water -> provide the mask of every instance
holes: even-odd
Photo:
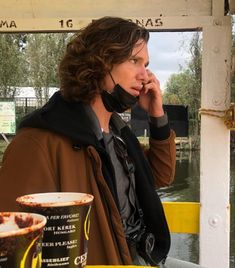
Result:
[[[158,193],[163,201],[176,201],[199,202],[200,198],[200,152],[180,152],[177,158],[176,169],[176,174],[174,183],[169,187],[159,189]],[[172,244],[171,249],[169,255],[176,258],[197,263],[199,262],[199,235],[183,234],[172,234]],[[234,163],[235,159],[235,150],[231,154],[231,165],[230,172],[231,176],[230,189],[231,218],[230,252],[230,268],[235,268],[235,199],[235,167]]]

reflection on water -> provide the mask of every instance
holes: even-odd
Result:
[[[200,152],[179,152],[176,165],[176,174],[174,183],[169,187],[159,189],[158,192],[160,196],[162,201],[180,201],[199,202],[200,196]],[[176,258],[197,263],[199,262],[199,235],[183,234],[172,234],[172,244],[171,249],[169,255]],[[231,207],[231,234],[230,238],[231,242],[230,257],[230,267],[235,268],[235,220],[233,216],[235,213],[235,167],[234,163],[235,159],[235,150],[231,154],[231,185],[230,189]]]

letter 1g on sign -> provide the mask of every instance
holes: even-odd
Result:
[[[72,28],[73,27],[73,23],[72,19],[64,20],[63,19],[59,21],[61,28]]]

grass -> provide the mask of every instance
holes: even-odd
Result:
[[[0,165],[1,165],[3,154],[4,153],[7,146],[8,145],[4,139],[0,139]]]

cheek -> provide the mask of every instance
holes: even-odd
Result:
[[[131,75],[128,69],[124,69],[126,70],[123,72],[119,72],[115,77],[115,82],[119,84],[124,87],[126,87],[129,83],[131,79],[132,81]]]
[[[103,84],[103,89],[107,90],[108,91],[112,91],[112,90],[114,87],[114,83],[111,78],[110,75],[106,75],[106,76],[103,81],[103,82],[102,86]]]

